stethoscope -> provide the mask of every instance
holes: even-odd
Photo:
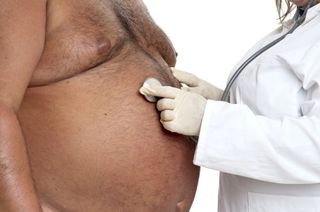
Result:
[[[231,77],[226,86],[220,101],[228,101],[230,90],[232,86],[242,72],[248,65],[249,64],[264,52],[272,47],[278,43],[282,40],[289,34],[293,33],[304,21],[306,17],[309,8],[311,7],[313,0],[308,0],[307,7],[302,10],[301,8],[297,8],[294,18],[295,23],[293,27],[286,33],[280,37],[273,41],[268,44],[256,52],[245,61],[239,67],[234,73]],[[303,12],[301,16],[301,11],[303,11]]]
[[[311,7],[313,0],[308,0],[307,7],[303,10],[301,8],[297,8],[297,10],[294,16],[295,25],[286,33],[280,37],[265,46],[259,50],[251,56],[241,65],[239,67],[231,77],[224,91],[221,101],[227,101],[229,94],[231,88],[235,81],[239,76],[241,73],[247,66],[249,64],[260,55],[264,52],[269,49],[273,46],[278,43],[282,40],[289,34],[293,33],[304,21],[306,17],[309,8]],[[161,85],[160,81],[154,78],[149,78],[144,82],[143,87],[147,87],[151,85]],[[150,102],[155,102],[159,99],[156,97],[147,95],[140,90],[140,93],[146,97],[144,98]],[[197,136],[191,136],[189,137],[192,141],[197,142],[198,138]],[[300,15],[302,11],[303,11],[302,16]]]

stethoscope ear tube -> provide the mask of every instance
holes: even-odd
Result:
[[[256,52],[251,56],[242,64],[239,67],[232,76],[227,84],[225,89],[221,98],[221,101],[228,101],[230,90],[235,81],[246,67],[249,64],[264,52],[272,47],[278,43],[282,40],[289,34],[293,33],[304,21],[306,17],[308,9],[311,7],[313,1],[312,0],[308,0],[308,3],[302,15],[300,17],[299,12],[299,7],[296,11],[295,16],[294,14],[295,23],[293,27],[285,34],[268,44]]]

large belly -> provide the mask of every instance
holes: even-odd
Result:
[[[138,89],[145,78],[152,75],[160,77],[156,72],[138,70],[142,67],[111,68],[102,66],[94,70],[60,82],[46,86],[32,88],[28,89],[19,113],[19,117],[24,133],[28,148],[35,183],[41,200],[46,207],[60,211],[176,211],[177,204],[188,209],[194,197],[198,176],[198,168],[192,165],[194,145],[185,137],[165,132],[159,123],[159,117],[154,105],[145,101],[138,93]]]

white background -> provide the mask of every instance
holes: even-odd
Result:
[[[156,22],[166,33],[170,38],[174,45],[179,55],[176,67],[183,70],[194,73],[201,78],[205,79],[219,87],[224,88],[229,72],[248,49],[256,42],[268,33],[278,26],[277,14],[274,0],[224,0],[220,1],[214,0],[144,0],[152,16]],[[202,168],[198,189],[191,212],[217,212],[218,177],[218,172]]]

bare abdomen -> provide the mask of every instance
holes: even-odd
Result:
[[[192,202],[195,193],[199,169],[192,165],[194,150],[194,145],[185,137],[165,132],[158,121],[159,117],[154,105],[145,101],[137,92],[144,79],[149,75],[161,76],[147,71],[143,72],[134,68],[124,71],[111,71],[101,68],[55,84],[41,87],[28,89],[19,114],[19,118],[24,132],[30,157],[33,174],[39,195],[44,204],[48,205],[57,211],[153,211],[177,211],[177,203],[188,209]]]

